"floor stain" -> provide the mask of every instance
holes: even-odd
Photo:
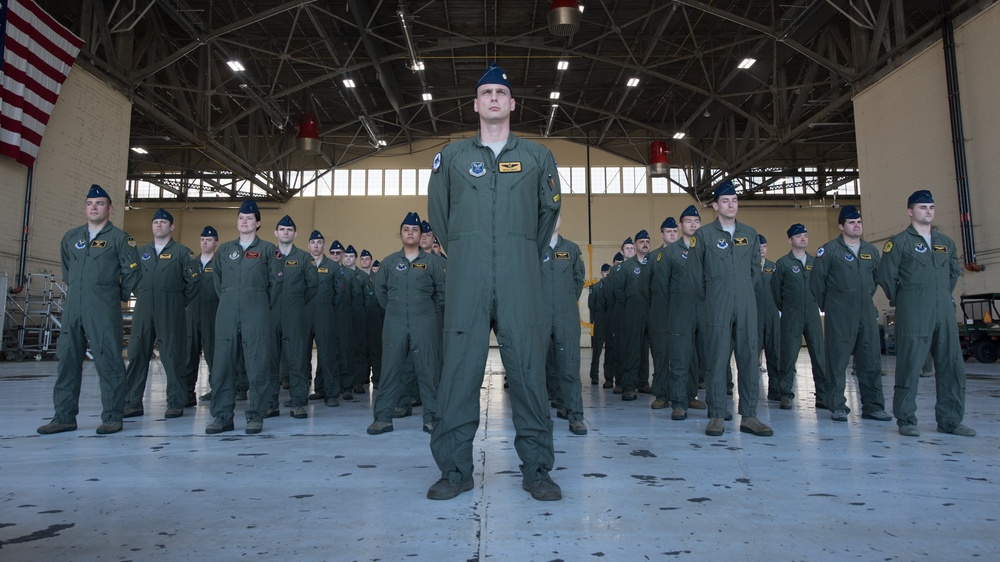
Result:
[[[631,457],[632,456],[648,458],[656,458],[657,455],[648,450],[635,450],[630,452]]]
[[[607,475],[602,473],[586,473],[581,476],[588,477],[603,478],[607,477]]]
[[[711,499],[706,497],[697,497],[695,498],[689,498],[687,501],[694,503],[701,503],[709,501],[711,501]]]
[[[0,541],[0,548],[9,544],[19,544],[41,540],[51,538],[58,536],[60,531],[74,527],[76,524],[59,524],[52,525],[45,529],[34,532],[20,537],[16,537],[6,541]]]

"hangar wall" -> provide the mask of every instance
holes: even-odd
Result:
[[[863,208],[879,210],[865,214],[866,238],[880,247],[886,239],[907,227],[906,198],[916,189],[930,189],[934,194],[936,211],[935,224],[962,249],[959,227],[958,202],[951,136],[943,47],[940,39],[900,68],[857,95],[854,101]],[[993,5],[956,30],[956,52],[972,201],[972,213],[978,262],[986,271],[975,273],[966,271],[954,294],[1000,291],[1000,224],[995,220],[1000,211],[997,184],[1000,177],[1000,107],[996,102],[996,92],[1000,90],[1000,73],[992,71],[1000,54],[995,39],[1000,27],[1000,5]],[[880,309],[888,305],[879,291]]]
[[[125,185],[131,106],[126,98],[80,67],[75,65],[66,80],[45,132],[34,168],[33,187],[29,228],[27,273],[60,273],[59,244],[65,231],[85,223],[84,200],[89,185],[97,183],[106,188],[113,200],[112,223],[123,225]],[[15,286],[20,250],[27,168],[8,158],[0,158],[0,183],[3,187],[3,203],[0,207],[0,272],[7,272],[11,287]]]

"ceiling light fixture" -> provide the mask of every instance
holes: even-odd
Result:
[[[557,70],[567,70],[569,66],[569,65],[568,61],[563,60],[559,60],[557,64]]]
[[[752,67],[756,63],[756,59],[748,57],[742,60],[738,65],[738,69],[748,69]]]
[[[141,147],[135,146],[137,147],[131,147],[131,149],[134,153],[145,155],[143,154],[148,154],[148,151]]]
[[[631,77],[633,78],[629,78],[626,85],[629,87],[637,87],[640,81],[639,78],[635,77]]]
[[[245,67],[237,60],[231,60],[226,62],[227,64],[233,72],[241,72],[245,71]]]
[[[555,117],[558,110],[558,104],[552,104],[548,118],[544,136],[547,137],[551,134],[554,123]]]
[[[402,29],[405,43],[410,61],[409,67],[412,72],[425,71],[425,66],[423,62],[418,60],[418,58],[414,42],[411,34],[411,30],[407,20],[408,17],[405,11],[401,9],[397,13]]]
[[[673,139],[680,140],[686,137],[684,132],[678,132],[673,135]]]
[[[554,92],[550,92],[550,99],[557,100],[560,98],[560,92],[556,91],[552,91]]]
[[[422,99],[425,101],[431,101],[433,98],[431,93],[423,93],[422,95]]]
[[[356,87],[355,82],[351,79],[344,79],[343,82],[344,86],[348,88],[354,88]]]

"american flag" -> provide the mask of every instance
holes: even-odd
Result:
[[[76,36],[45,12],[32,0],[0,0],[0,153],[15,159],[30,168],[36,159],[43,134],[64,82],[83,44],[83,40]]]

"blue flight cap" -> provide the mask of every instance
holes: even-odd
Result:
[[[737,195],[734,185],[732,181],[727,180],[719,184],[715,189],[713,193],[713,199],[717,199],[722,196],[731,195]]]
[[[339,250],[343,251],[344,250],[344,246],[342,244],[339,240],[333,240],[335,241],[331,244],[330,251]]]
[[[239,209],[238,214],[250,214],[259,215],[259,209],[255,200],[251,199],[245,199],[242,203]]]
[[[110,195],[100,185],[96,184],[92,184],[88,192],[86,197],[87,199],[94,198],[106,198],[111,201]]]
[[[908,199],[907,204],[908,207],[916,204],[933,204],[934,202],[932,194],[929,190],[920,190],[913,192]]]
[[[210,226],[205,226],[200,236],[203,237],[213,237],[217,239],[219,238],[218,232],[214,227]]]
[[[325,240],[324,236],[317,230],[315,230],[310,234],[309,241],[316,240]]]
[[[665,229],[663,228],[674,229],[678,228],[677,221],[672,217],[667,217],[661,224],[660,230]]]
[[[605,272],[610,271],[611,266],[609,264],[605,263],[601,265],[601,272]]]
[[[838,224],[844,224],[846,220],[857,219],[861,219],[861,214],[855,206],[851,205],[847,205],[841,208],[838,219]]]
[[[363,249],[361,252],[360,257],[372,257],[372,255],[367,249]]]
[[[424,232],[423,229],[421,220],[418,213],[414,212],[408,212],[403,220],[400,225],[400,228],[405,225],[416,226],[421,227],[421,232]]]
[[[792,225],[787,229],[787,233],[788,239],[798,234],[807,233],[805,226],[800,223],[796,223]]]
[[[650,237],[648,233],[645,229],[643,229],[636,233],[635,237],[635,241],[644,240],[650,240]]]
[[[154,214],[152,218],[153,221],[158,220],[167,220],[171,224],[175,223],[172,215],[164,209],[160,208]]]
[[[357,255],[357,251],[356,250],[353,246],[349,244],[343,253],[348,254],[352,254]]]
[[[439,239],[435,236],[433,242],[435,244],[441,245],[440,244]]]
[[[620,262],[624,261],[624,257],[622,253],[618,251],[613,258],[613,261]]]
[[[685,217],[691,216],[700,217],[700,215],[695,205],[689,205],[680,215],[681,220]]]
[[[373,260],[372,267],[375,268],[380,267],[380,262],[379,260],[375,260],[374,262]]]
[[[429,233],[434,231],[428,221],[424,220],[422,220],[421,222],[420,220],[421,233]]]
[[[633,239],[630,237],[628,237],[622,244],[622,248],[626,245],[634,245]]]
[[[765,245],[767,244],[767,240],[762,234],[758,234],[758,238],[760,246],[761,245]]]
[[[486,70],[476,85],[476,91],[478,94],[478,88],[486,84],[496,84],[506,86],[509,90],[513,90],[504,70],[494,63]]]
[[[276,228],[284,226],[285,227],[290,227],[294,229],[297,227],[294,222],[289,215],[285,214],[277,223]]]

